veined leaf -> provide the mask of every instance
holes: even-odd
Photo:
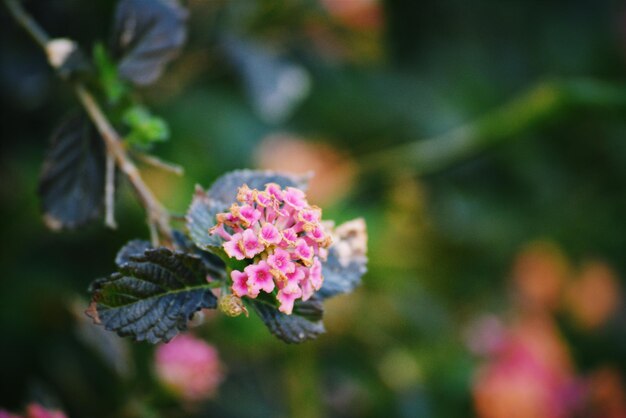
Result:
[[[263,302],[255,300],[249,300],[254,309],[273,335],[288,343],[301,343],[307,340],[314,339],[325,331],[321,317],[323,312],[321,303],[318,301],[310,300],[306,302],[296,302],[294,309],[294,313],[287,315],[279,311],[277,308]]]
[[[114,20],[114,52],[119,59],[118,72],[121,77],[138,85],[148,85],[157,80],[163,72],[165,65],[177,56],[185,41],[187,31],[186,27],[187,11],[174,0],[121,0],[118,4]]]
[[[162,247],[154,249],[145,249],[141,255],[132,254],[145,246],[137,242],[132,242],[120,251],[116,260],[122,263],[118,272],[105,279],[96,280],[91,287],[93,298],[89,313],[96,323],[100,323],[108,330],[115,331],[121,336],[130,336],[139,341],[144,340],[154,343],[161,341],[168,341],[181,331],[187,329],[187,322],[195,312],[203,308],[216,308],[217,300],[206,279],[207,273],[205,266],[200,258],[186,253],[174,252]]]
[[[54,230],[71,229],[78,227],[99,216],[104,202],[105,174],[105,152],[103,142],[93,126],[84,114],[77,114],[69,117],[64,120],[53,135],[51,145],[45,158],[38,188],[44,214],[44,221],[49,228]]]

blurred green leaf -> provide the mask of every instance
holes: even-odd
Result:
[[[94,45],[93,52],[93,60],[97,70],[99,83],[108,101],[112,104],[117,104],[128,91],[128,87],[119,77],[117,67],[101,42],[99,42]]]
[[[120,58],[118,70],[121,77],[132,82],[137,85],[145,85],[150,84],[158,79],[163,71],[166,64],[177,56],[186,39],[187,29],[186,30],[187,11],[174,0],[121,0],[118,4],[114,20],[114,32],[115,42],[113,46],[116,54]]]
[[[129,144],[137,146],[144,149],[149,147],[152,143],[166,141],[169,137],[169,128],[166,122],[162,119],[151,114],[149,110],[142,106],[136,105],[126,110],[123,115],[123,122],[127,125],[130,130],[125,139]]]

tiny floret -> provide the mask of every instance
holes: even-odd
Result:
[[[292,313],[294,304],[298,299],[307,300],[323,285],[322,265],[332,240],[322,224],[322,212],[320,208],[309,205],[304,192],[298,188],[290,187],[283,189],[275,183],[268,183],[264,190],[250,189],[246,184],[239,188],[237,196],[238,203],[233,204],[228,212],[216,214],[216,225],[208,231],[223,239],[222,247],[228,257],[238,260],[248,260],[248,265],[241,270],[233,270],[231,274],[233,295],[238,298],[244,297],[255,298],[262,292],[274,295],[279,305],[279,310],[287,315]]]

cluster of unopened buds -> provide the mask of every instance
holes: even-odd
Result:
[[[308,300],[323,285],[322,266],[321,262],[326,259],[331,240],[321,223],[322,212],[319,207],[309,205],[304,192],[297,188],[289,187],[283,189],[275,183],[268,183],[264,190],[250,189],[246,184],[239,188],[237,198],[240,203],[233,204],[228,212],[217,214],[217,223],[209,232],[225,239],[222,246],[228,257],[238,260],[247,260],[251,263],[241,270],[232,270],[231,274],[233,294],[238,297],[256,298],[261,291],[275,295],[279,303],[279,311],[291,315],[296,299]]]

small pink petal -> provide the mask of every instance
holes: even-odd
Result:
[[[242,233],[237,233],[232,236],[230,240],[223,243],[224,250],[229,257],[234,258],[238,260],[242,260],[246,257],[242,250],[242,245],[241,247],[242,239]]]
[[[248,296],[248,288],[247,283],[248,277],[246,273],[235,270],[231,271],[231,277],[233,281],[232,290],[235,295],[239,297]]]
[[[284,197],[284,194],[281,188],[278,184],[274,183],[267,183],[265,191],[271,196],[272,196],[279,201],[282,202]]]
[[[322,269],[322,265],[320,261],[317,257],[314,257],[313,263],[309,271],[309,279],[312,285],[315,290],[319,290],[322,286],[323,282]]]
[[[280,303],[279,310],[280,311],[288,315],[292,313],[295,300],[299,298],[302,294],[302,290],[300,288],[297,284],[293,283],[286,286],[277,293],[277,299]]]
[[[295,209],[299,210],[303,208],[307,205],[305,193],[299,189],[291,187],[288,187],[284,193],[284,200],[286,204]]]
[[[273,254],[268,257],[267,262],[270,267],[278,270],[285,274],[290,273],[294,273],[296,265],[291,261],[291,257],[290,253],[282,249],[278,248],[275,249]]]
[[[306,264],[311,262],[313,255],[313,249],[307,244],[305,240],[300,238],[296,241],[294,254],[297,256]]]
[[[247,258],[252,258],[263,251],[265,248],[263,244],[259,240],[255,233],[252,229],[248,229],[243,232],[242,237],[242,250]]]
[[[260,219],[262,215],[261,211],[249,205],[245,205],[239,208],[239,212],[238,216],[243,222],[244,226],[250,226],[256,223]]]

